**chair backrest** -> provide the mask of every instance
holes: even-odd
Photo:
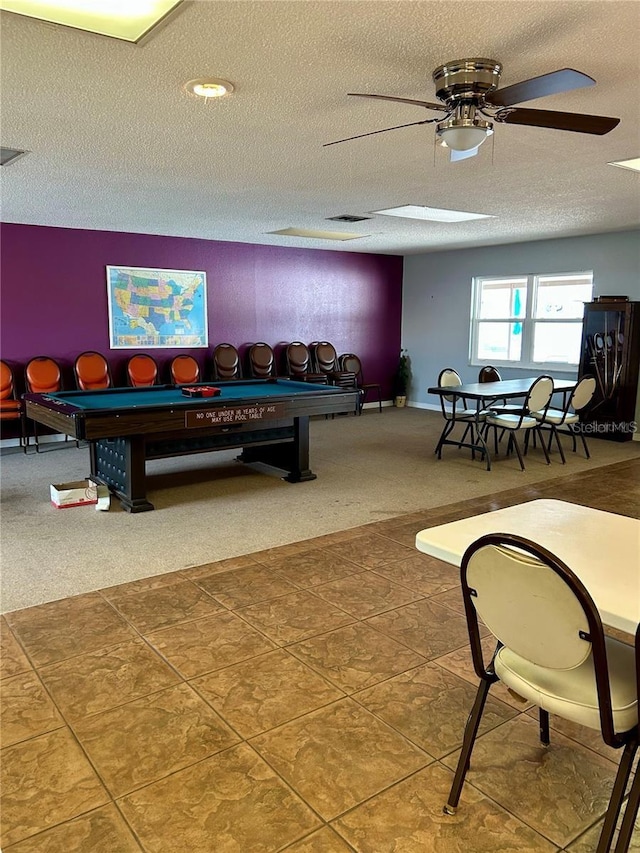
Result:
[[[495,367],[487,365],[481,368],[479,372],[478,378],[478,382],[483,383],[493,382],[497,381],[501,381],[501,376],[499,372]]]
[[[4,361],[0,361],[0,400],[11,400],[15,399],[15,387],[13,370],[8,363]]]
[[[238,350],[232,344],[226,343],[221,343],[214,348],[213,355],[213,378],[217,380],[230,380],[242,378],[242,369]]]
[[[112,382],[109,364],[105,357],[100,353],[93,351],[87,351],[80,354],[76,359],[74,365],[74,372],[77,386],[79,390],[95,390],[111,387]]]
[[[440,373],[438,377],[438,386],[443,387],[456,387],[463,384],[460,376],[455,369],[449,368],[445,368]]]
[[[340,355],[339,360],[340,369],[344,371],[351,372],[355,374],[357,381],[361,383],[363,381],[362,364],[360,359],[355,353],[347,353]]]
[[[446,368],[440,371],[438,378],[437,385],[441,387],[456,387],[462,385],[462,379],[455,369],[451,368]],[[447,414],[447,404],[451,404],[454,409],[459,399],[453,395],[442,395],[440,399],[443,414]],[[464,401],[461,401],[461,405],[465,405]]]
[[[61,390],[62,386],[62,377],[60,365],[53,359],[45,356],[39,356],[30,359],[25,368],[25,384],[27,391],[34,393],[49,393]]]
[[[596,381],[595,377],[589,375],[583,377],[578,383],[571,395],[569,406],[577,413],[583,410],[590,404],[596,389]]]
[[[285,357],[286,371],[289,376],[304,376],[312,371],[311,356],[307,345],[299,341],[295,341],[288,344],[285,349]]]
[[[314,369],[320,373],[327,375],[340,371],[337,354],[334,346],[330,342],[324,341],[311,343],[310,348],[314,363]]]
[[[580,636],[589,634],[589,621],[576,591],[579,581],[568,568],[553,556],[543,556],[533,543],[527,543],[527,548],[520,548],[521,544],[497,534],[481,544],[475,543],[466,552],[462,572],[463,594],[466,587],[472,591],[473,605],[480,618],[498,640],[517,654],[537,665],[554,669],[572,669],[582,664],[591,653],[590,643]],[[590,600],[585,588],[584,598]]]
[[[200,378],[200,366],[195,358],[186,354],[182,354],[174,357],[170,364],[170,377],[173,384],[188,384],[198,382]]]
[[[274,351],[270,345],[264,342],[256,342],[249,348],[248,357],[248,363],[250,375],[255,378],[267,378],[276,375],[276,363]]]
[[[526,411],[531,412],[545,412],[548,407],[552,397],[554,388],[553,377],[546,375],[542,375],[535,380],[531,385],[526,399],[525,406]]]
[[[128,360],[126,368],[127,377],[130,385],[134,387],[146,387],[156,385],[159,371],[157,363],[153,357],[144,353],[140,353],[133,356]]]
[[[467,548],[461,564],[461,584],[476,672],[482,677],[483,664],[478,617],[500,643],[533,664],[555,670],[569,670],[581,666],[592,654],[599,702],[603,736],[610,745],[615,738],[603,626],[598,611],[589,593],[575,573],[552,553],[528,539],[512,534],[496,533],[482,536]]]

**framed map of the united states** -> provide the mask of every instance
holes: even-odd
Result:
[[[106,266],[107,279],[110,349],[169,348],[191,348],[208,347],[206,272],[200,271],[174,270],[117,266]]]

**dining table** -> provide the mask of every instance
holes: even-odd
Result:
[[[461,566],[464,553],[470,545],[483,535],[493,533],[510,533],[524,537],[547,549],[567,565],[580,579],[593,599],[604,626],[622,632],[631,644],[640,622],[640,520],[630,517],[560,500],[550,499],[537,499],[421,530],[416,534],[415,545],[419,551],[457,567]]]
[[[454,406],[458,400],[463,400],[465,409],[469,408],[469,402],[475,403],[475,417],[471,420],[460,420],[466,426],[471,425],[471,439],[468,443],[464,441],[465,434],[461,439],[446,437],[439,442],[440,446],[445,444],[470,448],[474,457],[477,451],[485,461],[487,470],[491,471],[491,456],[486,442],[482,434],[482,413],[498,400],[502,406],[510,400],[521,400],[527,397],[532,384],[538,377],[534,376],[518,379],[503,380],[492,382],[465,383],[455,386],[432,386],[427,389],[427,393],[452,400]],[[566,403],[566,396],[575,389],[578,379],[554,379],[554,394],[563,394],[562,409]]]

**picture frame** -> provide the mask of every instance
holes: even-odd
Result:
[[[207,293],[206,271],[198,271],[107,265],[106,272],[108,303],[109,340],[111,349],[207,348],[208,344]]]

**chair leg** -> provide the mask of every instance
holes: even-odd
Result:
[[[28,432],[26,422],[26,416],[23,410],[20,416],[20,445],[23,450],[23,453],[26,454],[29,443]]]
[[[461,438],[461,444],[464,442],[466,437],[470,431],[473,432],[472,429],[472,424],[467,422],[467,426],[466,426]],[[471,441],[473,444],[473,436],[472,434]]]
[[[540,438],[540,442],[546,461],[547,465],[549,465],[551,460],[550,459],[549,453],[545,444],[543,436],[539,426],[533,428],[534,437],[537,432]]]
[[[572,438],[572,452],[577,452],[576,431],[572,428],[574,427],[569,427]]]
[[[540,707],[539,712],[539,718],[540,740],[544,746],[550,746],[549,721],[549,713]]]
[[[483,678],[480,682],[473,706],[466,723],[462,747],[451,790],[447,802],[443,810],[444,814],[455,815],[466,774],[468,770],[477,732],[482,716],[489,690],[492,682]]]
[[[627,853],[631,840],[640,804],[640,767],[636,767],[635,777],[630,790],[622,821],[620,827],[618,838],[614,853]]]
[[[561,443],[559,433],[555,425],[552,425],[550,432],[548,450],[550,450],[552,437],[555,437],[556,442],[562,462],[562,464],[566,464],[566,460],[563,449]]]
[[[517,455],[520,463],[521,469],[523,472],[525,469],[521,451],[513,430],[510,435],[510,444],[512,444],[515,449]]]
[[[580,431],[580,436],[583,446],[585,453],[586,458],[590,460],[590,455],[584,434]]]
[[[639,742],[635,739],[626,744],[620,761],[610,798],[596,853],[609,853],[618,818],[631,772],[634,758]]]
[[[498,454],[498,446],[499,442],[498,435],[498,431],[496,426],[493,427],[494,435],[494,452],[497,457]]]
[[[441,453],[443,444],[447,437],[453,429],[454,425],[454,421],[447,421],[443,429],[435,449],[434,452],[438,457],[438,459],[441,459]]]

